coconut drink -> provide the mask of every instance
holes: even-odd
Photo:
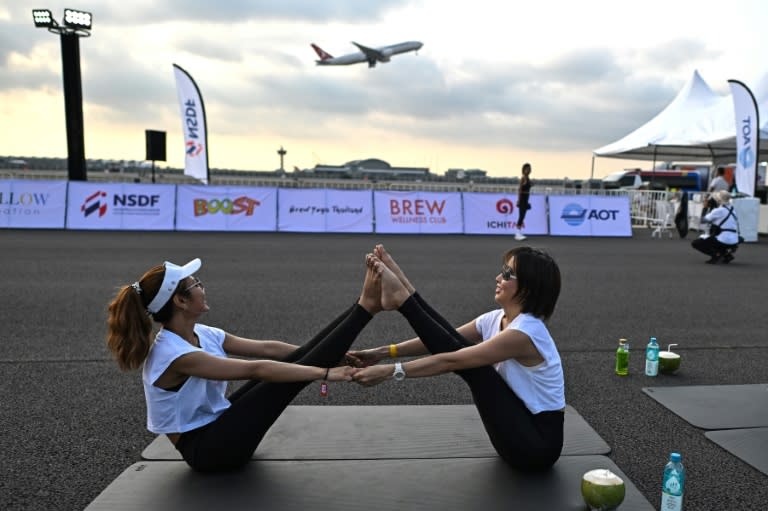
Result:
[[[618,476],[607,469],[595,469],[585,473],[582,478],[581,487],[582,496],[589,509],[593,511],[606,511],[616,509],[624,500],[626,491],[624,481]]]
[[[679,354],[671,352],[671,347],[678,344],[669,344],[667,351],[659,351],[659,371],[664,374],[672,374],[680,367],[681,359]]]

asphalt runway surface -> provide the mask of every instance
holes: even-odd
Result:
[[[505,250],[520,243],[503,236],[329,235],[325,234],[41,231],[0,230],[0,332],[0,510],[82,510],[129,465],[154,438],[145,428],[145,407],[139,372],[122,373],[111,359],[104,343],[106,308],[118,286],[132,283],[148,268],[167,259],[180,264],[199,256],[210,310],[205,322],[242,336],[302,343],[358,297],[364,274],[363,256],[377,241],[385,244],[426,299],[455,325],[463,323],[494,307],[494,283]],[[768,508],[768,477],[721,449],[694,428],[641,392],[644,386],[768,383],[765,307],[768,284],[768,242],[743,244],[729,266],[703,264],[706,257],[690,248],[690,239],[651,239],[649,230],[636,230],[633,239],[532,237],[523,243],[549,250],[561,267],[563,287],[557,310],[548,324],[562,355],[566,378],[566,398],[613,449],[610,456],[655,507],[659,507],[662,470],[671,451],[681,452],[687,471],[685,509],[764,510]],[[364,388],[353,384],[331,384],[329,398],[320,398],[315,383],[304,390],[293,404],[368,405],[470,404],[471,394],[455,374]],[[649,336],[656,336],[663,348],[673,342],[683,358],[679,374],[652,378],[643,376],[643,350]],[[363,348],[413,336],[407,322],[394,311],[376,316],[354,345]],[[614,351],[621,336],[631,342],[630,376],[614,375]]]

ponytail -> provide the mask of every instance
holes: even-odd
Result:
[[[131,285],[121,288],[114,299],[109,305],[107,345],[112,352],[121,370],[131,370],[140,368],[148,354],[151,344],[152,323],[139,294]]]
[[[140,368],[150,352],[151,344],[152,322],[146,308],[161,287],[165,270],[164,265],[159,265],[146,272],[137,283],[121,287],[117,294],[108,307],[108,323],[107,345],[122,370],[131,370]],[[170,320],[173,312],[172,299],[161,310],[151,316],[156,321],[162,323]]]

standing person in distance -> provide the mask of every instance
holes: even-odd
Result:
[[[721,191],[729,191],[730,185],[725,178],[725,167],[718,167],[716,171],[716,177],[713,178],[707,189],[707,198],[704,202],[704,206],[702,209],[701,218],[701,222],[704,222],[704,218],[707,213],[717,207],[714,197],[714,193]]]
[[[516,230],[515,239],[519,241],[525,240],[527,238],[522,233],[522,229],[525,225],[524,222],[527,212],[531,207],[529,202],[530,192],[532,185],[530,174],[532,169],[530,163],[525,163],[522,167],[522,175],[519,183],[517,207],[518,207],[518,220],[516,226]]]
[[[380,309],[380,279],[368,268],[362,292],[357,301],[306,344],[298,346],[279,341],[246,339],[197,322],[209,309],[203,284],[194,275],[202,265],[199,258],[180,266],[168,262],[151,268],[137,282],[121,287],[109,306],[107,344],[122,370],[143,368],[143,381],[147,410],[147,427],[153,433],[166,435],[190,467],[200,472],[219,472],[239,468],[247,463],[267,431],[296,396],[311,381],[351,381],[352,367],[336,367],[360,331]],[[250,380],[226,398],[227,381]],[[162,327],[152,340],[152,319]],[[246,358],[228,358],[228,354]]]
[[[708,187],[708,192],[711,194],[715,192],[722,191],[729,191],[730,185],[725,178],[725,167],[718,167],[716,171],[716,177],[712,181]]]

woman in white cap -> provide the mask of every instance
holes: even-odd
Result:
[[[724,190],[713,192],[712,197],[718,206],[705,215],[703,220],[710,225],[709,232],[692,241],[692,247],[701,252],[711,257],[705,263],[714,264],[721,262],[728,265],[734,258],[733,253],[738,246],[739,240],[739,225],[733,207],[730,203],[731,197],[730,193]]]
[[[353,367],[337,367],[358,334],[380,309],[380,279],[369,267],[359,301],[333,321],[312,340],[300,347],[280,341],[245,339],[197,322],[200,317],[209,310],[202,282],[194,275],[202,265],[199,258],[181,266],[168,262],[150,269],[136,282],[121,288],[109,306],[107,343],[122,370],[143,368],[143,380],[147,409],[147,426],[153,433],[166,435],[193,469],[206,472],[230,470],[246,464],[269,428],[299,392],[311,381],[322,380],[321,393],[328,391],[326,381],[350,381]],[[227,398],[225,392],[229,380],[250,380]],[[152,320],[162,327],[152,340]],[[228,358],[227,355],[260,359]]]

